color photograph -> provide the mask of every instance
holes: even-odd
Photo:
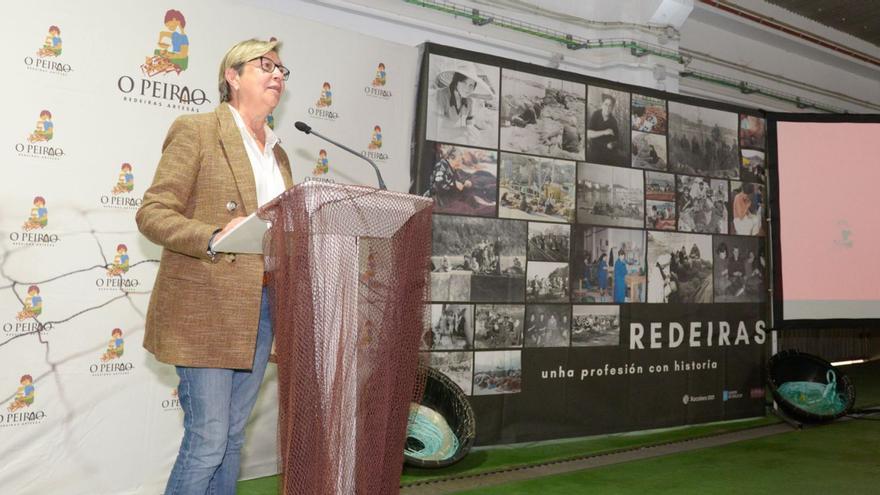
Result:
[[[573,223],[575,218],[575,162],[501,152],[499,217],[539,221]]]
[[[491,395],[517,393],[522,391],[522,376],[521,351],[509,351],[479,351],[474,353],[474,366],[473,395]]]
[[[421,194],[434,199],[434,212],[464,215],[494,217],[496,210],[497,184],[497,152],[488,150],[436,143],[427,143],[422,163],[423,168]]]
[[[621,303],[644,302],[646,286],[645,251],[645,232],[641,230],[608,228],[582,225],[577,225],[573,228],[572,302],[608,302]]]

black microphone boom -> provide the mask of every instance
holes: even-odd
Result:
[[[372,166],[376,173],[379,186],[379,189],[386,190],[387,189],[378,167],[373,161],[354,150],[325,136],[315,131],[308,125],[298,120],[294,125],[298,130],[306,134],[312,134],[344,150],[349,152],[366,161]]]

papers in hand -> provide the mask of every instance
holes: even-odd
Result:
[[[263,237],[269,226],[268,222],[256,216],[256,214],[251,214],[221,237],[215,239],[213,245],[213,250],[217,252],[254,254],[263,254]]]

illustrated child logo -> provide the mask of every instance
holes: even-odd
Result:
[[[115,195],[128,193],[132,192],[134,187],[132,170],[132,166],[128,163],[123,163],[118,178],[117,182],[111,192]]]
[[[188,68],[188,50],[189,44],[188,37],[185,33],[186,20],[182,13],[177,10],[171,9],[166,12],[164,19],[165,29],[160,32],[156,47],[152,56],[146,57],[145,62],[141,67],[144,74],[149,77],[159,74],[174,72],[178,74]]]
[[[324,82],[322,88],[321,94],[319,99],[315,105],[319,108],[330,107],[332,104],[332,95],[331,86],[329,82]]]
[[[106,362],[111,360],[120,358],[124,353],[124,340],[122,336],[122,332],[120,328],[114,328],[111,333],[111,339],[109,340],[107,348],[101,358],[101,362]]]
[[[129,257],[127,253],[127,246],[124,244],[119,244],[116,249],[116,253],[113,262],[107,270],[109,276],[117,276],[126,273],[129,269]]]
[[[382,148],[382,131],[380,126],[376,125],[373,130],[372,137],[370,143],[368,147],[370,150],[374,150]]]
[[[54,125],[52,121],[52,115],[50,111],[46,110],[42,110],[40,114],[39,119],[36,124],[35,129],[28,138],[29,143],[30,142],[50,141],[53,136]]]
[[[41,229],[47,226],[48,220],[48,215],[46,205],[45,207],[46,201],[42,196],[36,196],[33,201],[33,206],[31,209],[29,218],[23,223],[23,229],[27,231],[38,229]]]
[[[20,385],[17,389],[13,402],[8,406],[7,411],[12,412],[24,408],[29,407],[34,403],[35,395],[35,388],[33,384],[33,379],[31,375],[25,373],[20,380]]]
[[[372,83],[374,87],[384,86],[386,83],[386,71],[384,63],[379,63],[377,69],[375,77]]]
[[[322,149],[319,152],[319,156],[312,174],[316,175],[322,175],[328,172],[329,168],[329,163],[326,150]]]
[[[32,285],[28,288],[27,295],[24,300],[24,305],[22,310],[17,315],[17,320],[21,321],[30,318],[40,315],[42,311],[42,297],[39,295],[40,291],[39,287],[35,285]]]
[[[62,51],[62,42],[60,36],[60,30],[58,26],[53,25],[49,27],[48,33],[45,38],[43,46],[37,51],[37,56],[42,57],[52,57],[59,56]]]

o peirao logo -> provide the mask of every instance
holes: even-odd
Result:
[[[62,51],[61,31],[58,26],[53,25],[48,28],[48,34],[45,35],[42,46],[36,51],[36,58],[29,55],[24,58],[25,66],[30,70],[54,74],[63,76],[72,71],[71,65],[54,60],[61,55]]]
[[[40,288],[36,285],[30,285],[27,290],[27,294],[23,302],[23,309],[17,313],[16,318],[19,321],[34,318],[42,314],[43,308],[43,299],[40,293]]]
[[[111,332],[111,337],[105,349],[100,358],[100,362],[95,362],[90,365],[89,371],[94,376],[127,375],[135,368],[131,362],[123,362],[121,359],[124,353],[124,344],[123,333],[120,328],[114,328]]]
[[[202,89],[157,80],[153,78],[167,76],[172,73],[177,76],[187,70],[189,62],[189,38],[185,31],[187,21],[182,11],[170,9],[165,12],[164,21],[164,28],[160,30],[156,44],[151,54],[146,57],[140,68],[143,78],[137,78],[127,75],[120,76],[117,81],[117,88],[124,94],[123,101],[194,112],[199,112],[198,107],[210,101]]]
[[[130,260],[127,245],[121,243],[116,246],[116,253],[111,263],[106,266],[106,277],[96,279],[95,286],[102,291],[120,291],[127,292],[136,289],[139,285],[139,279],[125,277],[130,268]]]
[[[48,32],[44,40],[43,45],[35,54],[39,57],[56,57],[62,54],[62,43],[60,35],[60,27],[53,25],[49,27]]]
[[[380,125],[375,125],[373,131],[370,142],[367,149],[374,150],[379,150],[382,146],[382,131]]]
[[[152,77],[158,74],[165,74],[171,72],[178,74],[187,69],[189,59],[188,52],[189,42],[188,37],[185,33],[186,20],[183,14],[177,10],[171,9],[166,12],[164,20],[165,29],[160,31],[157,44],[152,56],[147,57],[141,69],[146,76]]]
[[[381,126],[375,125],[372,131],[370,140],[366,150],[361,152],[362,155],[373,160],[383,161],[388,161],[390,157],[387,153],[380,151],[383,145],[383,138]]]
[[[7,407],[5,414],[0,412],[0,427],[10,427],[27,425],[40,423],[46,416],[44,411],[35,408],[36,398],[36,390],[33,377],[29,374],[23,374],[20,379],[18,387],[11,401]]]
[[[384,88],[387,82],[386,69],[384,62],[380,62],[377,67],[374,78],[370,84],[364,87],[364,93],[368,96],[384,99],[388,99],[392,97],[392,93],[388,90]]]
[[[321,175],[326,174],[329,170],[329,161],[327,155],[327,151],[324,149],[320,149],[313,173],[313,175]]]
[[[22,226],[23,230],[28,231],[45,228],[48,223],[48,211],[46,207],[46,200],[41,196],[36,196],[33,201],[33,205],[29,216]]]
[[[384,63],[380,62],[377,67],[376,74],[372,83],[372,86],[376,87],[380,87],[385,86],[386,82],[386,68]]]
[[[48,223],[48,209],[46,206],[46,199],[42,196],[36,196],[33,200],[33,205],[28,216],[22,225],[21,231],[14,231],[9,234],[9,238],[13,245],[20,246],[53,246],[60,240],[58,235],[40,231],[47,227]]]
[[[106,208],[123,209],[135,209],[139,208],[142,202],[142,198],[131,195],[135,187],[133,169],[131,163],[122,163],[117,176],[116,182],[110,191],[110,195],[102,195],[100,198],[101,205]]]
[[[322,85],[322,86],[319,98],[312,107],[309,107],[308,112],[310,116],[321,119],[333,121],[339,117],[339,114],[329,109],[333,104],[333,95],[331,83],[326,80]]]
[[[44,109],[40,113],[34,129],[27,137],[25,142],[16,143],[15,149],[19,156],[31,158],[38,158],[52,160],[58,160],[65,154],[62,148],[45,144],[52,140],[55,136],[55,126],[52,114],[49,110]]]
[[[33,384],[33,379],[31,375],[25,374],[20,379],[20,385],[17,390],[12,401],[7,408],[7,412],[14,412],[23,409],[29,408],[35,403],[35,387]]]

